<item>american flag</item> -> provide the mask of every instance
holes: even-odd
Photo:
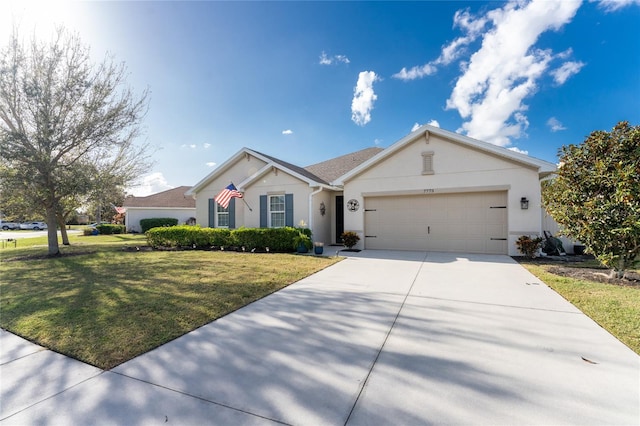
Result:
[[[232,198],[243,198],[243,196],[237,189],[233,183],[232,183],[225,188],[215,197],[215,201],[221,206],[226,209],[228,207],[229,203]]]

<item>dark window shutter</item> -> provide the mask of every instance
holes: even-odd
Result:
[[[294,226],[293,221],[294,221],[293,202],[293,194],[285,194],[285,226],[293,227]]]
[[[235,204],[236,198],[232,198],[230,201],[228,208],[229,214],[229,228],[234,230],[235,226],[235,210],[236,212]]]
[[[216,207],[214,199],[209,199],[209,209],[208,213],[209,219],[209,224],[208,226],[212,228],[215,227],[215,219]]]
[[[260,198],[260,227],[265,229],[268,225],[267,216],[267,196],[265,195],[261,195]]]

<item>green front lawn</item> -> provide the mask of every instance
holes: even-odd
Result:
[[[526,268],[592,319],[640,355],[640,286],[622,286],[560,276],[548,272],[549,265],[542,265],[522,263]],[[580,267],[579,263],[574,267]]]
[[[17,248],[0,249],[0,305],[0,327],[47,347],[104,369],[108,369],[180,336],[301,279],[338,261],[337,259],[287,254],[261,254],[197,251],[125,251],[122,247],[146,244],[143,236],[112,235],[108,236],[72,236],[70,247],[62,247],[63,252],[75,255],[41,259],[37,256],[46,253],[46,239],[19,240]]]

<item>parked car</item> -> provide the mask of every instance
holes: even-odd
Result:
[[[44,222],[34,221],[32,222],[25,222],[20,224],[20,229],[25,229],[38,230],[47,229],[47,224]]]
[[[0,228],[3,230],[10,230],[20,229],[20,224],[15,222],[11,222],[1,221],[0,219]]]

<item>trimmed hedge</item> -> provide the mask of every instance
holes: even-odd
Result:
[[[223,228],[202,228],[198,226],[181,225],[177,226],[151,229],[146,232],[148,244],[153,247],[183,247],[196,248],[227,247],[244,248],[247,252],[256,249],[263,250],[268,247],[270,252],[290,252],[295,250],[295,242],[301,233],[310,234],[310,230],[303,230],[291,227],[277,228],[242,228],[231,230]]]
[[[125,226],[123,225],[111,224],[101,224],[96,226],[96,228],[101,235],[120,234],[126,233],[125,232]]]
[[[144,233],[150,229],[158,227],[167,227],[176,226],[178,223],[178,219],[172,218],[151,218],[147,219],[141,219],[140,224],[142,233]]]

